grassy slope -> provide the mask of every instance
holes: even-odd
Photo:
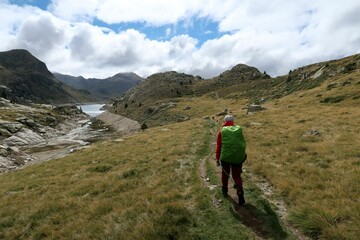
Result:
[[[105,142],[94,146],[90,149],[79,152],[65,158],[26,168],[22,170],[0,176],[1,199],[0,204],[0,238],[11,239],[28,238],[81,239],[192,239],[197,238],[218,239],[222,233],[232,237],[239,236],[243,238],[253,235],[233,217],[228,217],[228,209],[214,209],[209,201],[208,192],[202,188],[197,169],[199,159],[208,152],[209,126],[201,120],[197,120],[192,123],[175,124],[160,128],[151,129],[139,134],[127,137],[122,141]],[[233,232],[238,228],[240,232]]]
[[[30,167],[0,176],[0,238],[11,239],[37,239],[41,238],[70,239],[219,239],[225,236],[229,239],[254,239],[257,235],[243,224],[243,218],[229,214],[230,202],[226,201],[218,208],[213,206],[211,199],[220,195],[218,191],[212,192],[202,186],[198,173],[200,159],[206,158],[208,162],[212,160],[209,144],[213,140],[210,133],[218,130],[202,118],[206,115],[211,116],[227,108],[237,116],[237,122],[243,125],[248,144],[248,158],[244,175],[246,195],[250,206],[254,206],[257,216],[266,216],[273,213],[264,199],[254,196],[259,194],[250,180],[252,174],[264,177],[271,183],[277,196],[286,200],[291,222],[311,237],[329,239],[355,239],[359,234],[358,226],[360,209],[358,199],[360,186],[359,179],[359,150],[360,134],[358,119],[360,119],[359,101],[360,77],[358,72],[342,77],[338,77],[325,82],[318,88],[295,93],[284,98],[266,103],[267,110],[248,116],[242,108],[248,103],[246,99],[239,100],[234,93],[231,98],[216,99],[216,94],[210,94],[206,97],[181,99],[176,108],[168,109],[174,114],[188,115],[193,120],[150,129],[144,132],[124,138],[124,141],[111,141],[100,143],[65,158]],[[264,235],[274,239],[285,238],[280,225],[280,232]],[[218,183],[211,165],[207,164],[208,173],[214,183]],[[312,136],[306,134],[313,129],[319,130],[320,135]],[[278,220],[274,218],[260,224],[269,225]],[[185,106],[190,106],[191,110],[183,110]],[[346,81],[351,84],[338,85]],[[337,102],[339,95],[343,101]]]
[[[360,116],[359,102],[360,84],[360,73],[354,73],[348,76],[338,77],[326,82],[320,87],[304,92],[299,92],[279,100],[271,102],[265,105],[268,110],[256,115],[247,117],[241,121],[248,127],[246,130],[249,143],[249,166],[254,173],[262,175],[271,182],[278,192],[286,201],[290,210],[289,217],[293,223],[311,237],[329,239],[356,239],[360,233],[358,228],[359,220],[360,205],[358,201],[360,185],[360,154],[359,150],[360,134],[359,122]],[[330,103],[324,99],[338,99],[340,95],[344,100],[337,103]],[[308,134],[313,128],[321,134],[312,136]],[[340,86],[345,82],[351,82],[347,85]]]

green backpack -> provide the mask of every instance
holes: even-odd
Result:
[[[246,151],[246,142],[242,133],[242,129],[241,126],[226,126],[222,128],[221,136],[222,134],[222,144],[221,149],[220,160],[228,163],[232,163],[241,164],[245,161]]]

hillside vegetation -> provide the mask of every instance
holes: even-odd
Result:
[[[32,166],[13,172],[0,175],[0,238],[9,239],[226,239],[301,239],[303,234],[312,239],[357,239],[359,235],[360,157],[359,147],[360,137],[359,121],[360,117],[360,56],[356,55],[345,59],[311,65],[291,71],[289,75],[276,78],[241,79],[237,82],[221,84],[227,78],[213,79],[207,83],[200,79],[191,80],[191,93],[180,96],[157,96],[148,101],[128,103],[126,109],[124,99],[120,98],[115,102],[113,112],[118,112],[147,123],[152,127],[135,134],[94,144],[91,148],[85,149],[63,158]],[[247,204],[240,208],[233,206],[233,200],[221,197],[219,171],[214,165],[214,145],[217,132],[220,128],[225,109],[235,116],[236,122],[243,126],[248,148],[248,159],[244,166],[243,179]],[[247,105],[260,102],[265,110],[247,115]],[[184,87],[177,81],[176,86]],[[274,204],[283,202],[284,206]]]

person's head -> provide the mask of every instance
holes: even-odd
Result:
[[[234,123],[234,117],[231,115],[226,115],[224,118],[224,123]]]

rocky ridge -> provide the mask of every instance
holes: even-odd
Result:
[[[20,49],[17,49],[4,52],[0,52],[0,96],[7,99],[21,104],[36,103],[61,104],[64,103],[92,102],[96,100],[95,97],[88,93],[76,90],[56,79],[51,72],[47,69],[46,64],[35,57],[28,51]]]
[[[103,79],[91,78],[87,79],[81,76],[77,77],[62,74],[58,73],[54,73],[54,76],[59,80],[79,90],[84,90],[91,93],[93,95],[98,97],[102,99],[108,99],[116,97],[120,95],[127,90],[135,86],[140,83],[144,79],[133,73],[119,73],[111,77]]]
[[[9,170],[16,169],[26,164],[37,161],[36,153],[44,149],[56,149],[62,147],[68,152],[74,151],[77,147],[87,145],[90,139],[98,137],[100,133],[89,129],[90,123],[90,117],[82,112],[75,106],[66,106],[56,107],[48,105],[40,105],[28,106],[12,103],[6,99],[0,98],[0,110],[1,114],[0,121],[0,172],[4,172]]]

